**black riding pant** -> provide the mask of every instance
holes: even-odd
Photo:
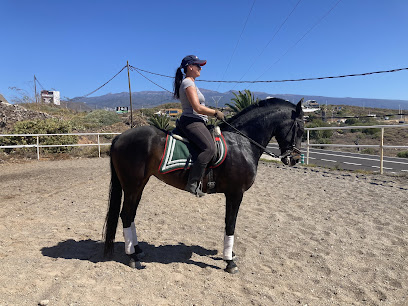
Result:
[[[215,145],[211,135],[206,126],[204,121],[200,119],[186,116],[180,116],[180,127],[189,140],[197,146],[201,151],[197,158],[197,162],[201,164],[208,164],[216,153]]]

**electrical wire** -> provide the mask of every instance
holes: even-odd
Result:
[[[286,52],[271,65],[255,80],[257,80],[260,78],[267,72],[285,56],[294,48],[298,45],[298,43],[306,37],[321,21],[327,17],[330,13],[342,0],[338,0],[330,9],[330,10],[323,15],[304,35],[290,47],[286,50]]]
[[[99,90],[110,82],[124,70],[127,66],[126,64],[123,68],[110,79],[102,85],[96,89],[89,93],[85,95],[71,99],[73,100],[70,101],[75,100],[86,97],[94,93]]]
[[[44,86],[40,83],[37,77],[35,77],[36,82],[39,84],[43,91],[44,90],[45,90]]]
[[[232,59],[236,51],[243,34],[250,16],[256,1],[257,0],[254,0],[250,9],[240,35],[238,40],[233,51],[229,61],[225,70],[222,76],[221,80],[223,80],[229,68],[232,61]],[[220,84],[219,84],[217,88],[217,92],[219,90]]]
[[[316,80],[331,79],[351,77],[364,76],[376,74],[389,73],[397,72],[401,71],[408,70],[408,67],[404,68],[399,68],[372,72],[360,73],[343,75],[333,76],[316,77],[306,78],[295,79],[273,80],[266,80],[244,81],[237,81],[231,80],[227,81],[213,80],[196,80],[197,82],[201,82],[218,83],[216,82],[225,83],[273,83],[288,82],[309,81]],[[131,66],[134,70],[141,71],[151,74],[169,78],[175,78],[173,77],[169,76],[152,72],[135,67]]]
[[[296,9],[302,0],[299,0],[293,8],[289,14],[285,19],[280,25],[272,37],[265,46],[255,59],[253,60],[251,64],[247,70],[242,76],[239,80],[240,82],[244,77],[251,69],[255,63],[264,52],[282,28]]]
[[[174,93],[161,86],[156,83],[148,78],[139,71],[138,70],[138,69],[132,66],[130,66],[131,70],[136,72],[146,79],[150,82],[162,89],[170,93],[171,94],[172,94]]]

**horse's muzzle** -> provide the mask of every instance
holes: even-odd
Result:
[[[299,149],[295,148],[293,148],[292,151],[289,151],[285,152],[281,158],[281,161],[286,165],[293,166],[301,160],[301,152]]]

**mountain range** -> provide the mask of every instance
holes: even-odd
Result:
[[[308,95],[282,94],[273,94],[262,92],[253,92],[255,98],[264,99],[268,97],[277,97],[296,103],[303,97],[305,101],[310,100],[316,100],[319,104],[338,105],[348,105],[375,108],[397,109],[408,110],[408,100],[375,99],[343,97],[345,98]],[[71,101],[79,101],[91,109],[112,108],[119,106],[129,106],[129,92],[122,92],[120,93],[111,93],[101,96],[82,98],[75,98]],[[171,93],[164,91],[141,91],[132,93],[132,104],[134,109],[148,108],[167,103],[177,102],[173,97]],[[234,92],[237,93],[237,91],[229,91],[224,93],[200,88],[200,90],[206,98],[206,105],[211,106],[223,107],[227,103],[231,103],[231,99],[234,98]]]

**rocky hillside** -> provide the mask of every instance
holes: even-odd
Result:
[[[11,130],[15,123],[19,121],[31,120],[52,118],[52,116],[46,113],[29,110],[21,106],[17,105],[13,105],[3,101],[0,101],[0,132],[5,133]]]

